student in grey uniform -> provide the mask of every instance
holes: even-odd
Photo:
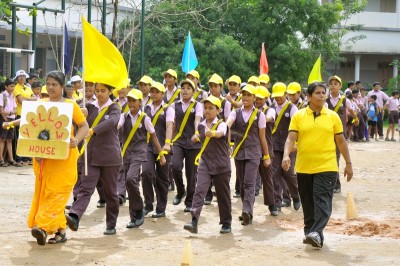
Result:
[[[200,150],[201,144],[197,142],[197,128],[203,115],[203,108],[201,103],[195,101],[193,98],[194,93],[196,89],[194,83],[190,80],[186,79],[180,83],[181,89],[181,100],[173,104],[172,107],[175,111],[175,129],[173,141],[173,149],[172,162],[171,164],[173,177],[177,188],[177,194],[173,201],[173,205],[179,205],[183,197],[185,197],[185,212],[190,212],[190,210],[195,189],[197,166],[194,165],[195,158]],[[183,161],[185,160],[186,191],[183,181]]]
[[[266,102],[270,95],[269,91],[265,87],[261,86],[256,86],[256,94],[255,107],[262,111],[264,113],[266,120],[266,124],[265,133],[268,146],[268,151],[271,158],[271,162],[274,160],[273,151],[272,130],[274,126],[276,113],[274,108],[270,108],[266,103]],[[272,216],[278,216],[278,209],[275,205],[274,198],[274,190],[272,173],[272,169],[271,165],[265,168],[261,161],[259,167],[259,172],[260,176],[263,186],[263,191],[264,205],[268,206],[269,211]]]
[[[142,185],[145,204],[145,215],[154,210],[153,204],[154,200],[154,190],[155,190],[157,201],[156,212],[151,216],[154,218],[158,218],[165,217],[165,213],[168,197],[169,173],[169,168],[171,157],[169,153],[171,149],[171,143],[173,127],[175,115],[175,110],[166,104],[163,100],[165,89],[161,83],[157,82],[153,82],[150,91],[152,102],[144,108],[144,111],[151,120],[154,126],[156,134],[162,148],[166,161],[166,165],[161,165],[157,158],[159,153],[153,143],[149,141],[147,155],[147,161],[142,164]]]
[[[202,141],[202,148],[199,154],[197,155],[195,164],[199,165],[196,184],[196,188],[191,208],[192,221],[183,227],[191,233],[197,233],[197,226],[204,201],[203,200],[212,181],[214,183],[217,196],[221,227],[220,234],[230,233],[232,220],[231,209],[230,188],[229,183],[231,170],[230,165],[229,147],[227,137],[227,126],[222,119],[218,120],[217,115],[221,107],[221,103],[219,99],[210,95],[207,99],[203,100],[204,106],[204,114],[205,118],[199,125],[199,134],[195,135]]]
[[[232,156],[235,160],[237,178],[241,180],[241,197],[243,205],[242,210],[242,215],[238,218],[242,221],[242,225],[247,225],[252,223],[253,215],[253,209],[255,197],[255,189],[257,173],[261,157],[265,168],[269,166],[271,162],[267,143],[265,137],[265,131],[266,123],[264,114],[253,106],[255,99],[256,88],[251,85],[246,85],[242,90],[242,98],[243,106],[232,111],[226,123],[231,129],[236,136],[234,137],[235,143],[234,150]]]
[[[102,181],[106,203],[106,223],[107,227],[103,234],[108,235],[116,234],[116,223],[119,212],[119,208],[117,184],[119,170],[122,161],[117,126],[121,113],[119,105],[113,102],[110,96],[114,88],[112,86],[100,83],[96,83],[95,90],[97,101],[92,104],[87,104],[87,120],[90,127],[89,134],[90,138],[87,145],[88,166],[88,175],[82,178],[76,201],[72,205],[69,214],[66,215],[67,220],[67,224],[71,230],[77,231],[79,226],[79,222],[83,214],[87,208],[97,183],[100,178]],[[95,120],[100,121],[95,126]],[[82,155],[80,160],[85,159]]]
[[[123,135],[123,144],[122,153],[124,165],[124,170],[126,177],[126,188],[128,192],[129,200],[129,206],[130,222],[125,226],[128,228],[133,228],[141,226],[144,222],[144,204],[140,192],[140,169],[142,165],[147,159],[147,152],[148,148],[147,139],[147,133],[149,133],[152,142],[159,155],[160,165],[165,165],[166,161],[164,156],[161,152],[161,147],[156,135],[154,127],[151,122],[150,118],[145,113],[141,111],[141,106],[143,95],[141,91],[134,89],[128,93],[128,104],[130,111],[122,116],[119,122],[119,128],[122,129]]]
[[[191,80],[195,85],[196,86],[196,90],[195,95],[197,94],[197,96],[192,98],[196,99],[195,100],[200,102],[201,101],[207,98],[208,96],[207,92],[202,89],[201,87],[200,80],[200,76],[197,70],[192,70],[186,74],[186,78]]]
[[[150,92],[150,88],[153,82],[153,79],[150,77],[146,75],[145,75],[136,83],[139,84],[140,89],[143,94],[143,98],[142,105],[143,108],[149,104],[150,104],[152,100],[151,101]]]
[[[281,163],[284,150],[284,145],[288,135],[288,131],[291,118],[298,109],[286,97],[286,86],[283,82],[278,82],[273,85],[272,92],[272,96],[275,100],[275,104],[270,106],[276,110],[276,117],[275,124],[272,135],[274,154],[274,159],[272,163],[272,167],[274,182],[274,195],[275,205],[279,207],[283,205],[282,198],[282,194],[284,187],[284,182],[286,182],[291,196],[293,200],[293,206],[295,210],[299,209],[301,205],[298,190],[297,178],[294,169],[294,164],[287,170],[282,169]],[[290,154],[292,163],[296,161],[296,153],[293,152]]]

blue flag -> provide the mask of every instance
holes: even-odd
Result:
[[[66,75],[70,73],[71,69],[71,60],[70,47],[68,33],[67,27],[65,22],[64,31],[64,69],[64,74]]]
[[[193,70],[197,67],[198,63],[197,57],[195,52],[193,44],[190,36],[190,32],[189,32],[184,48],[181,65],[182,65],[182,70],[184,73],[188,73],[189,71]]]

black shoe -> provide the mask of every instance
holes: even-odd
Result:
[[[240,192],[236,191],[233,197],[236,198],[240,198],[241,197]]]
[[[243,219],[241,224],[243,225],[247,225],[252,224],[252,218],[251,214],[250,214],[247,212],[242,212],[242,215],[241,215]]]
[[[238,217],[239,221],[243,221],[243,216],[241,215]]]
[[[291,202],[282,201],[281,206],[282,207],[290,207],[291,206]]]
[[[108,228],[102,233],[105,235],[112,235],[116,234],[116,229],[114,228]]]
[[[165,211],[161,212],[156,212],[152,214],[152,218],[162,218],[166,216]]]
[[[124,205],[126,201],[125,196],[121,195],[117,196],[119,197],[119,204],[120,206]]]
[[[137,227],[136,224],[136,220],[131,220],[126,226],[126,228],[133,228]]]
[[[67,223],[67,226],[73,231],[77,231],[79,227],[79,221],[77,217],[76,218],[74,214],[65,214],[66,219]]]
[[[278,216],[279,210],[278,212],[278,208],[274,205],[269,205],[268,209],[269,209],[271,216]]]
[[[181,203],[182,199],[182,198],[186,196],[186,194],[185,192],[182,196],[176,195],[173,201],[173,205],[179,205]]]
[[[45,231],[36,227],[34,227],[31,231],[32,236],[35,238],[36,238],[38,246],[39,245],[45,245],[46,243],[46,241],[47,235]]]
[[[144,216],[145,216],[149,213],[153,211],[154,209],[152,204],[148,204],[150,205],[146,205],[144,208]]]
[[[192,233],[193,233],[197,234],[198,232],[197,223],[196,223],[193,221],[189,223],[184,225],[184,229]]]
[[[102,200],[99,200],[97,203],[97,208],[104,208],[106,204],[106,201]]]
[[[293,199],[293,206],[296,211],[300,209],[301,205],[300,199]]]
[[[143,211],[140,213],[137,212],[137,216],[141,218],[136,218],[135,223],[136,227],[138,227],[142,225],[143,225],[144,221],[144,211]]]
[[[314,247],[318,248],[322,248],[322,243],[320,235],[316,232],[315,231],[306,235],[306,237],[303,241],[303,243],[312,245]]]
[[[175,187],[174,182],[171,182],[168,187],[168,191],[175,191]]]
[[[191,210],[191,206],[187,206],[184,208],[184,212],[190,212]]]
[[[334,188],[333,192],[336,193],[340,193],[341,192],[341,188]]]
[[[210,205],[212,201],[212,200],[205,199],[204,201],[204,205]]]
[[[259,190],[257,188],[255,191],[255,196],[259,196]]]
[[[231,233],[231,226],[229,225],[222,225],[221,230],[220,228],[220,233],[223,234]]]
[[[276,206],[277,211],[280,212],[281,212],[281,207],[280,206]]]

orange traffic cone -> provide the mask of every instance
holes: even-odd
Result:
[[[187,241],[184,248],[183,255],[181,261],[181,266],[191,266],[193,265],[192,254],[192,250],[191,241]]]
[[[351,193],[347,193],[347,199],[346,214],[346,218],[347,220],[356,219],[358,218],[358,214],[357,211],[353,197],[353,194]]]

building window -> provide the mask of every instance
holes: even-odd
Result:
[[[380,3],[380,12],[395,13],[396,13],[396,0],[381,0]]]

